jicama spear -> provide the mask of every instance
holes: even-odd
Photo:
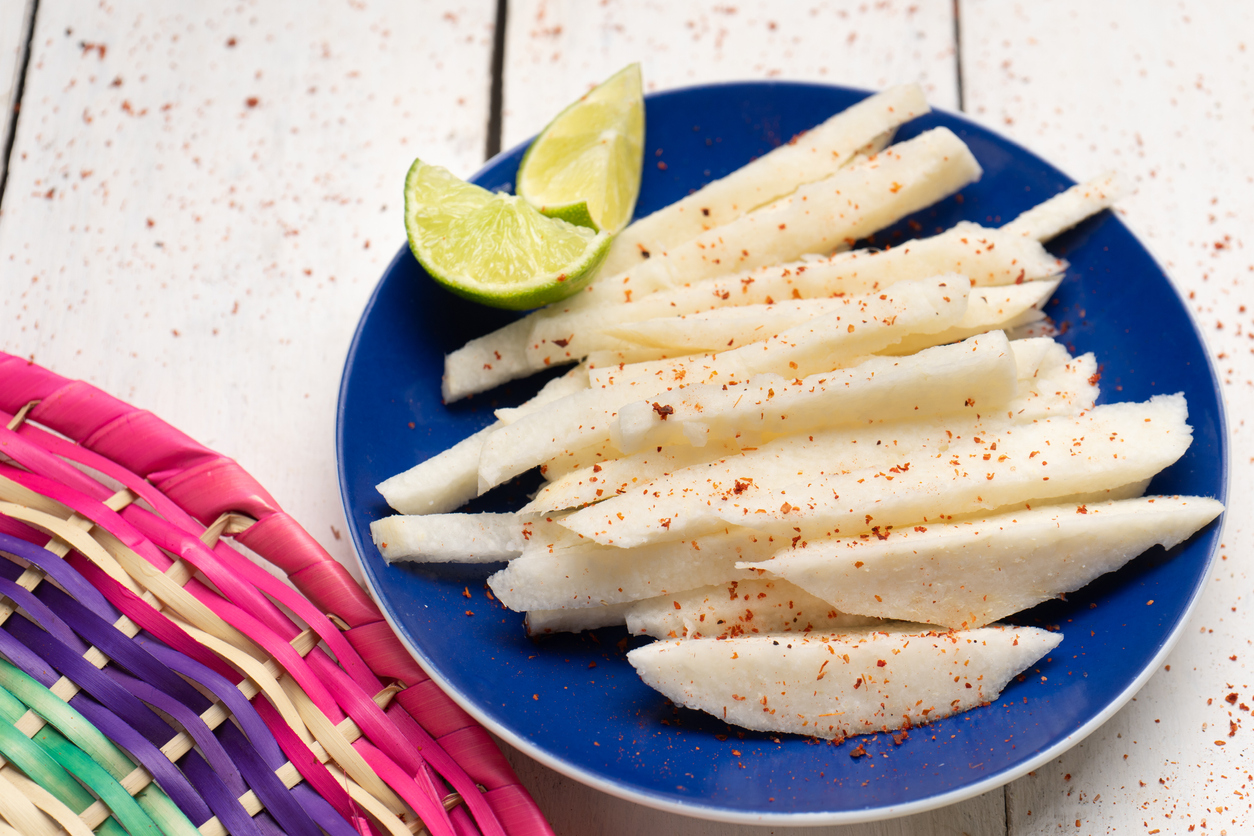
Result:
[[[630,651],[627,658],[645,682],[679,705],[696,708],[744,728],[795,733],[832,739],[917,725],[943,718],[996,699],[1010,679],[1056,647],[1063,636],[1031,627],[992,627],[949,633],[924,632],[915,627],[903,629],[866,628],[839,635],[815,635],[791,637],[745,637],[716,641],[706,639],[658,641]]]
[[[768,561],[738,565],[768,572],[770,576],[791,581],[841,611],[962,628],[978,627],[1080,588],[1157,544],[1171,549],[1222,513],[1222,503],[1204,497],[1146,497],[1105,503],[1050,505],[971,520],[897,529],[881,537],[853,537],[814,541],[781,551]]]
[[[634,300],[630,305],[603,306],[570,310],[557,305],[533,315],[529,341],[517,348],[525,354],[525,364],[538,370],[552,364],[560,364],[598,351],[630,347],[628,341],[610,332],[615,328],[651,319],[787,300],[799,300],[861,295],[880,291],[899,281],[922,279],[951,272],[965,275],[976,286],[1006,285],[1060,274],[1067,264],[1047,253],[1038,241],[965,222],[935,236],[908,242],[888,250],[843,252],[827,258],[812,257],[803,260],[691,283]]]
[[[572,300],[562,303],[563,310],[631,301],[664,288],[797,259],[804,254],[839,250],[953,193],[978,178],[981,170],[968,148],[949,129],[937,128],[887,149],[871,160],[843,169],[820,181],[801,186],[791,195],[654,256],[628,273],[589,285]],[[464,347],[447,358],[442,392],[447,402],[493,386],[526,371],[530,364],[517,351],[527,345],[527,317]]]
[[[524,543],[524,526],[517,514],[507,513],[396,515],[373,521],[370,527],[373,542],[388,563],[400,560],[419,560],[425,562],[446,562],[479,563],[507,560],[520,554]]]
[[[767,340],[807,322],[815,329],[823,328],[822,319],[859,299],[896,297],[908,286],[917,285],[920,279],[897,283],[869,296],[793,300],[767,305],[751,305],[718,309],[686,316],[662,317],[607,329],[634,350],[645,347],[655,350],[659,357],[677,357],[660,365],[673,366],[691,362],[690,355],[700,352],[720,352]],[[909,354],[930,346],[956,341],[990,330],[1005,330],[1044,319],[1042,307],[1059,283],[1059,279],[1046,279],[994,288],[972,288],[962,318],[946,328],[934,330],[910,329],[910,336],[869,353]],[[952,289],[967,284],[966,276],[943,274],[957,279],[947,284]],[[592,363],[603,373],[605,364],[596,352]],[[864,318],[864,325],[876,320]],[[884,325],[893,320],[879,319]]]
[[[664,595],[642,600],[626,610],[623,619],[632,635],[647,635],[657,638],[711,638],[724,639],[744,635],[832,632],[881,623],[881,619],[839,612],[828,603],[787,580],[755,578],[702,587],[671,595]]]
[[[823,471],[823,462],[799,469],[791,460],[787,470],[768,461],[751,468],[739,461],[736,468],[700,466],[677,471],[652,483],[646,492],[630,492],[575,512],[562,520],[561,525],[597,542],[622,548],[691,537],[735,525],[806,540],[887,530],[946,517],[963,516],[1023,502],[1042,501],[1143,481],[1177,460],[1189,446],[1191,435],[1184,398],[1178,395],[1155,397],[1144,403],[1119,403],[1100,406],[1078,416],[1061,416],[1024,424],[1008,419],[989,420],[979,435],[946,440],[923,451],[902,455],[901,462],[888,470],[868,468],[836,473]]]
[[[795,382],[776,375],[757,375],[725,390],[715,384],[701,384],[679,391],[687,400],[654,407],[645,401],[633,401],[623,408],[623,397],[612,388],[588,390],[555,403],[542,414],[528,416],[486,438],[480,458],[480,488],[487,489],[554,457],[566,449],[588,446],[610,439],[622,452],[635,452],[641,440],[652,445],[653,422],[640,419],[640,403],[653,414],[675,413],[678,432],[656,432],[658,445],[677,441],[701,447],[710,438],[735,438],[737,420],[745,420],[744,435],[752,432],[782,435],[815,426],[816,420],[839,424],[960,410],[968,401],[1002,405],[1016,393],[1015,358],[1004,336],[999,334],[973,338],[954,346],[940,346],[907,358],[874,358],[861,365]],[[750,403],[774,399],[777,387],[792,416],[782,419],[777,411],[747,414],[735,411],[737,399]],[[691,437],[682,428],[688,410],[695,413],[698,407],[709,408],[702,416],[704,423],[689,422]],[[627,417],[626,431],[615,423],[618,417]],[[897,396],[909,393],[908,404]]]
[[[633,222],[617,236],[601,269],[601,276],[614,276],[636,266],[655,252],[663,252],[713,227],[729,223],[744,214],[788,194],[802,184],[822,179],[848,164],[860,150],[871,144],[872,152],[881,149],[872,144],[887,139],[896,127],[931,111],[918,84],[895,86],[862,100],[743,167],[652,214]]]
[[[1017,392],[1017,369],[1012,349],[1003,332],[995,331],[957,343],[928,349],[907,357],[873,357],[857,365],[789,380],[778,374],[757,374],[740,384],[700,383],[670,394],[665,405],[640,400],[623,405],[610,426],[612,442],[626,454],[649,447],[687,443],[699,447],[715,439],[754,444],[780,436],[811,432],[827,427],[999,408],[1011,400]]]
[[[623,347],[603,330],[610,324],[696,312],[723,305],[767,303],[770,299],[805,298],[865,292],[887,286],[894,280],[923,277],[951,271],[965,274],[976,284],[1006,284],[1059,274],[1065,265],[1032,243],[1047,240],[1111,205],[1124,189],[1121,179],[1112,173],[1069,189],[1037,205],[997,231],[964,222],[943,233],[881,252],[861,251],[763,269],[718,280],[687,282],[689,286],[633,299],[632,305],[589,306],[568,302],[546,308],[470,343],[446,357],[445,393],[480,391],[546,367],[582,358],[593,351]]]
[[[533,515],[579,507],[639,488],[676,470],[738,455],[742,457],[788,456],[799,462],[820,461],[848,468],[877,466],[885,471],[899,462],[892,458],[907,450],[920,449],[947,431],[970,435],[981,426],[972,419],[967,428],[950,418],[930,421],[912,420],[901,425],[879,423],[865,428],[825,430],[809,436],[793,435],[779,438],[759,448],[748,447],[742,452],[735,443],[711,444],[703,448],[680,446],[649,449],[630,456],[616,457],[616,451],[606,451],[595,463],[554,478],[519,513]],[[1098,395],[1096,360],[1091,353],[1073,359],[1059,343],[1045,337],[1011,343],[1016,362],[1016,394],[1005,410],[1016,420],[1030,420],[1051,415],[1076,414],[1092,407]],[[888,447],[876,442],[889,437]]]
[[[506,424],[499,420],[450,448],[380,483],[376,488],[392,508],[403,514],[439,514],[454,510],[478,495],[478,465],[482,447],[489,436]],[[551,380],[528,402],[512,410],[511,420],[533,412],[548,404],[587,387],[587,375],[582,369],[577,368],[561,377]]]
[[[756,577],[757,571],[736,569],[736,562],[764,560],[779,550],[781,541],[768,535],[739,532],[732,534],[717,533],[681,542],[671,542],[645,547],[625,558],[623,551],[589,542],[578,547],[547,552],[539,548],[517,558],[487,579],[491,591],[506,607],[518,611],[526,611],[605,606],[643,599],[725,581]]]

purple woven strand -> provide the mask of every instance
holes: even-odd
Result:
[[[141,701],[107,677],[104,673],[82,658],[81,651],[75,652],[74,648],[61,643],[54,636],[24,619],[16,619],[4,626],[57,671],[119,716],[126,717],[129,723],[157,746],[164,745],[174,734],[174,730]]]
[[[71,706],[108,738],[129,753],[150,773],[180,810],[198,827],[214,815],[196,790],[160,750],[111,711],[80,691],[69,702]],[[0,652],[22,671],[46,688],[51,688],[59,677],[41,658],[26,648],[25,639],[31,633],[44,631],[22,618],[10,620],[0,632]]]
[[[112,741],[127,751],[149,771],[183,813],[198,827],[213,815],[197,790],[193,788],[186,777],[151,743],[113,713],[81,692],[69,700],[69,705]],[[45,687],[50,687],[60,678],[39,656],[27,649],[18,633],[40,629],[22,618],[0,630],[0,652],[13,664]]]
[[[250,786],[271,816],[284,827],[285,831],[303,836],[321,836],[320,828],[300,805],[274,773],[267,766],[239,729],[229,722],[218,728],[217,735],[220,742],[244,774]]]
[[[187,733],[233,795],[237,797],[248,791],[244,781],[235,763],[223,748],[211,730],[197,713],[169,695],[152,686],[109,665],[104,672],[107,677],[146,704],[165,713]]]
[[[71,595],[101,617],[112,620],[118,619],[118,613],[101,593],[63,560],[48,550],[10,535],[0,534],[0,553],[5,552],[38,567]],[[22,570],[18,568],[18,573],[10,576],[5,569],[5,576],[16,580]],[[6,556],[6,564],[16,567]]]
[[[222,702],[243,728],[253,745],[271,770],[279,769],[287,760],[273,735],[251,704],[236,687],[224,677],[195,660],[172,649],[145,633],[141,633],[135,640],[160,661],[174,671],[199,683],[212,693],[217,700]]]
[[[191,750],[179,760],[178,765],[200,790],[206,802],[229,833],[251,836],[261,836],[260,832],[249,814],[244,810],[237,797],[229,790],[215,771],[200,755],[196,750]]]
[[[360,833],[337,812],[332,805],[307,783],[302,782],[293,787],[290,791],[291,795],[330,836],[360,836]]]

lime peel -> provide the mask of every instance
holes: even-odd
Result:
[[[433,279],[458,295],[489,306],[517,310],[526,310],[556,301],[577,292],[591,279],[607,253],[611,235],[543,215],[519,197],[489,191],[459,179],[442,167],[429,165],[418,159],[412,165],[405,180],[405,223],[411,251]]]
[[[523,156],[517,175],[517,193],[544,214],[598,230],[616,233],[628,224],[634,211],[643,167],[644,111],[640,65],[632,63],[565,109],[545,127]]]

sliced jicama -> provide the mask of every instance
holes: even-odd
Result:
[[[592,607],[542,610],[533,610],[526,613],[525,626],[529,636],[536,637],[558,633],[575,633],[607,627],[624,625],[626,614],[637,602],[629,602]]]
[[[479,494],[478,465],[485,439],[506,424],[499,420],[431,458],[378,484],[376,488],[393,509],[405,515],[446,513],[460,507]],[[513,410],[515,418],[531,413],[552,402],[588,386],[586,372],[577,367],[566,374],[547,382],[535,396]]]
[[[1155,544],[1171,549],[1219,515],[1224,507],[1216,500],[1199,497],[1149,497],[1115,502],[1039,506],[975,520],[904,527],[880,537],[830,539],[784,549],[771,560],[742,566],[760,569],[798,585],[841,611],[962,628],[979,627],[1082,587],[1099,576],[1116,569]]]
[[[658,638],[729,638],[744,635],[796,633],[828,633],[880,623],[879,619],[839,612],[828,603],[787,580],[759,578],[709,586],[639,601],[625,610],[625,622],[630,633]],[[771,563],[762,564],[745,564],[750,568]]]
[[[861,149],[910,120],[930,111],[923,93],[916,83],[893,87],[866,98],[735,171],[668,206],[632,223],[617,236],[599,273],[605,276],[615,275],[636,266],[655,252],[659,253],[691,239],[713,227],[722,225],[791,192],[802,184],[822,179],[848,164]]]
[[[609,310],[579,295],[532,314],[520,321],[531,323],[531,330],[516,323],[473,341],[447,358],[443,394],[447,402],[552,365],[575,361],[598,349],[618,347],[617,343],[599,344],[592,337],[611,324],[696,312],[724,305],[769,303],[771,299],[804,298],[868,292],[896,281],[954,271],[968,276],[975,285],[997,285],[1042,278],[1059,273],[1065,265],[1038,245],[1110,205],[1124,190],[1119,178],[1112,173],[1068,190],[1028,210],[999,230],[989,230],[965,221],[934,237],[909,242],[887,251],[843,253],[812,265],[809,276],[790,264],[719,279],[685,282],[688,286],[636,299]]]
[[[796,462],[823,461],[832,469],[876,466],[885,470],[899,463],[894,457],[908,450],[921,449],[947,431],[970,435],[982,426],[973,419],[965,424],[949,419],[939,423],[918,420],[875,425],[874,429],[825,430],[809,435],[784,436],[759,447],[741,447],[735,442],[716,442],[701,448],[680,445],[648,450],[622,457],[609,445],[571,459],[596,455],[591,465],[554,475],[552,479],[523,510],[524,514],[540,514],[568,508],[576,508],[637,489],[679,469],[735,456],[766,457],[792,457]],[[1017,374],[1017,392],[1005,406],[1008,419],[1030,420],[1051,415],[1076,414],[1093,406],[1099,393],[1096,360],[1091,353],[1073,359],[1060,344],[1048,338],[1035,338],[1012,342]],[[890,448],[875,444],[887,435],[892,439]]]
[[[1043,241],[1051,239],[1074,226],[1084,219],[1113,205],[1114,201],[1127,192],[1127,184],[1118,174],[1111,172],[1087,182],[1072,187],[1051,199],[1028,210],[1003,227],[1006,232]]]
[[[827,424],[846,425],[867,421],[947,413],[970,408],[974,403],[1002,406],[1016,391],[1014,354],[1004,336],[997,332],[950,346],[937,347],[907,358],[874,358],[845,370],[790,381],[778,375],[758,375],[747,381],[693,385],[651,404],[648,399],[661,396],[669,382],[639,382],[627,396],[613,387],[574,394],[489,436],[482,447],[479,470],[480,490],[485,490],[567,451],[610,440],[622,453],[678,442],[700,447],[711,441],[798,433]],[[765,404],[759,412],[737,409],[742,404]],[[626,402],[632,396],[646,400]]]
[[[794,733],[832,739],[921,725],[995,700],[1009,681],[1057,646],[1063,636],[1035,628],[997,626],[959,632],[920,632],[916,629],[864,630],[832,635],[742,637],[720,641],[706,639],[658,641],[628,652],[628,659],[646,683],[676,704],[698,709],[746,729]]]
[[[952,345],[935,347],[904,358],[874,357],[858,365],[793,380],[774,374],[755,375],[742,383],[701,383],[669,394],[665,403],[638,401],[622,406],[610,426],[613,444],[625,454],[660,445],[688,443],[698,447],[714,439],[740,439],[752,445],[776,436],[805,433],[827,427],[1001,408],[1017,391],[1015,355],[1003,333],[993,332]]]
[[[487,563],[512,559],[521,555],[524,543],[524,524],[515,513],[477,513],[462,514],[397,515],[374,521],[370,526],[373,541],[386,561]]]
[[[671,542],[628,552],[591,543],[578,548],[555,550],[551,555],[538,549],[514,560],[487,580],[492,592],[508,609],[528,611],[600,606],[643,599],[727,581],[754,577],[757,573],[736,568],[736,562],[763,560],[780,549],[780,539],[739,532],[732,534],[714,534],[681,542]]]
[[[594,541],[623,548],[690,537],[736,525],[801,540],[869,533],[1017,504],[1107,489],[1144,480],[1176,461],[1189,446],[1191,435],[1184,398],[1180,394],[1154,397],[1149,402],[1102,405],[1077,416],[1060,416],[1020,424],[1009,418],[989,420],[977,436],[956,437],[938,446],[903,454],[899,463],[887,469],[873,467],[844,472],[824,472],[822,463],[799,469],[795,460],[735,462],[735,466],[686,468],[654,482],[647,493],[629,492],[573,513],[560,524]]]
[[[875,294],[797,301],[779,311],[780,306],[758,306],[720,309],[709,315],[699,315],[691,322],[658,320],[642,323],[653,342],[670,341],[668,348],[682,354],[712,337],[727,344],[719,353],[629,365],[619,369],[598,369],[589,376],[599,385],[624,386],[640,381],[682,381],[688,385],[699,383],[722,383],[760,373],[775,373],[795,378],[840,368],[916,334],[932,335],[958,327],[965,316],[970,288],[966,277],[950,273],[918,280],[904,281]],[[752,323],[755,318],[765,323],[761,332]],[[690,344],[685,332],[697,335]],[[670,339],[662,335],[668,332],[679,335]]]
[[[915,353],[931,346],[958,341],[993,329],[1008,332],[1045,320],[1043,308],[1058,286],[1060,279],[1053,278],[1000,287],[972,288],[962,320],[950,329],[932,334],[912,334],[878,353],[900,356]]]

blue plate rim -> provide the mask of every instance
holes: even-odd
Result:
[[[361,550],[374,545],[360,543],[349,499],[344,455],[345,402],[350,370],[367,320],[388,276],[399,260],[408,257],[408,245],[403,243],[375,286],[359,318],[343,366],[336,413],[336,455],[341,507],[348,519],[353,561],[388,623],[409,653],[450,698],[489,731],[536,761],[595,790],[657,810],[723,823],[798,826],[840,825],[871,822],[913,815],[948,806],[1002,787],[1064,753],[1091,735],[1129,702],[1161,666],[1191,620],[1212,569],[1222,536],[1216,537],[1188,601],[1170,632],[1160,641],[1159,648],[1132,682],[1083,725],[1032,757],[974,783],[914,801],[846,811],[775,813],[746,811],[672,800],[619,782],[607,781],[541,748],[516,731],[496,721],[445,678],[404,629],[387,597],[377,593],[371,575],[361,558]],[[667,89],[646,94],[648,100],[736,86],[808,88],[845,91],[864,96],[872,91],[822,81],[752,80],[721,81]],[[1230,479],[1230,442],[1226,400],[1210,353],[1203,352],[1210,384],[1217,395],[1216,421],[1223,454],[1218,460],[1219,484],[1216,499],[1226,504]],[[1061,179],[1073,184],[1077,182],[1044,156],[958,112],[935,107],[931,110],[978,133],[984,133],[1045,164]],[[1194,339],[1205,349],[1206,341],[1164,261],[1112,211],[1109,215],[1154,262],[1179,302]],[[491,157],[468,180],[475,182],[502,158],[518,152],[532,142],[533,136]]]

